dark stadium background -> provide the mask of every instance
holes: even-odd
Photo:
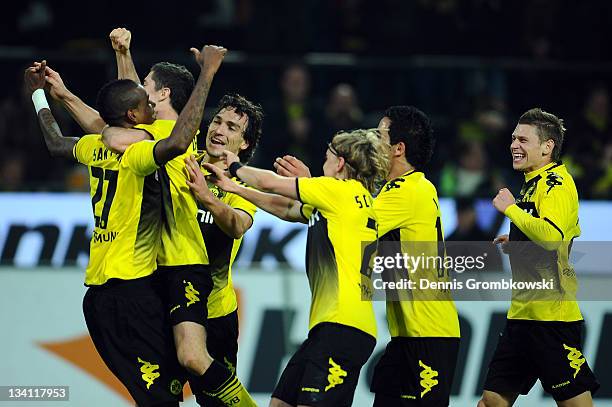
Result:
[[[5,84],[0,100],[0,190],[56,190],[85,188],[83,181],[70,166],[50,159],[43,148],[29,101],[21,96],[22,69],[34,59],[44,59],[62,75],[69,88],[93,105],[98,88],[115,75],[114,55],[107,37],[111,29],[122,25],[132,31],[132,51],[139,73],[144,76],[153,63],[163,60],[182,63],[195,70],[188,48],[210,42],[225,45],[230,52],[212,87],[209,108],[227,91],[237,91],[261,103],[266,113],[265,132],[255,163],[269,168],[274,157],[284,151],[300,154],[319,169],[323,152],[321,146],[336,130],[376,125],[383,110],[391,104],[414,104],[433,117],[438,143],[429,174],[437,183],[441,196],[470,195],[490,196],[500,181],[516,186],[517,178],[509,169],[508,140],[519,114],[538,105],[565,118],[568,128],[565,157],[577,180],[581,198],[608,199],[612,198],[611,157],[610,87],[612,76],[612,3],[605,1],[566,1],[560,0],[506,1],[497,0],[259,1],[250,0],[183,2],[164,4],[110,1],[91,4],[39,0],[10,5],[1,25],[0,68]],[[303,99],[307,131],[284,117],[280,79],[289,64],[302,62],[307,70],[310,86]],[[490,175],[476,191],[458,191],[451,173],[471,162],[471,170]],[[67,135],[79,135],[80,129],[65,116],[60,125]],[[338,96],[330,102],[336,85],[350,85],[337,90]]]
[[[274,157],[289,152],[305,160],[319,175],[326,143],[337,130],[376,126],[386,107],[396,104],[416,105],[432,118],[437,139],[436,150],[426,175],[437,185],[439,196],[454,199],[459,216],[471,225],[461,239],[489,240],[498,232],[502,219],[494,219],[488,203],[502,185],[517,193],[523,177],[512,170],[509,150],[510,136],[520,114],[532,107],[541,107],[564,118],[568,129],[562,157],[576,181],[580,198],[612,206],[612,45],[612,1],[538,0],[305,0],[204,0],[197,2],[136,2],[116,1],[82,2],[27,0],[4,5],[0,35],[0,73],[5,83],[0,94],[0,192],[87,192],[89,185],[85,168],[48,157],[32,104],[22,88],[23,70],[34,60],[46,59],[51,67],[60,72],[69,89],[93,106],[98,88],[116,76],[115,60],[108,36],[114,27],[125,27],[132,31],[131,53],[142,79],[151,65],[162,60],[185,64],[194,74],[196,67],[187,49],[208,44],[223,45],[230,50],[213,83],[207,113],[225,92],[238,92],[262,104],[265,114],[264,134],[253,163],[271,169]],[[599,335],[598,374],[604,385],[599,396],[612,398],[612,375],[609,368],[612,354],[600,345],[612,339],[612,310],[608,309]],[[503,318],[504,306],[490,316],[488,335],[481,351],[485,360]],[[65,135],[80,136],[83,132],[60,107],[51,107]],[[11,268],[19,263],[8,257],[9,238],[0,248],[0,263]],[[599,232],[609,229],[612,210],[607,206],[609,217],[602,219]],[[45,266],[53,262],[40,260],[36,265]],[[476,221],[468,213],[476,207]],[[0,205],[7,195],[0,193]]]

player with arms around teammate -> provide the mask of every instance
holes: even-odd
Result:
[[[162,242],[157,261],[160,272],[165,280],[167,309],[173,329],[179,363],[192,374],[189,378],[192,389],[200,400],[207,392],[214,398],[221,396],[227,400],[244,399],[244,403],[252,403],[249,395],[239,396],[244,389],[233,373],[220,363],[214,362],[206,347],[207,337],[204,326],[207,319],[207,298],[214,285],[208,266],[208,254],[197,219],[198,205],[185,182],[184,158],[197,153],[197,143],[195,139],[185,153],[169,162],[160,170],[160,174],[165,215],[168,225],[162,229]],[[155,103],[157,119],[153,124],[138,126],[134,129],[111,127],[103,130],[103,141],[112,151],[121,152],[137,141],[153,138],[157,140],[167,137],[171,132],[193,86],[193,79],[189,71],[183,66],[163,62],[154,65],[144,81],[144,88]],[[66,89],[58,74],[52,71],[48,77],[52,95],[56,94],[79,123],[96,123],[94,110],[88,107]],[[116,52],[119,77],[138,79],[129,51],[131,35],[126,29],[115,29],[111,34],[111,41]],[[236,391],[224,392],[225,387],[231,387]]]
[[[210,173],[198,165],[193,157],[186,162],[191,180],[187,182],[198,202],[197,218],[209,256],[210,266],[213,282],[213,288],[208,299],[208,317],[206,329],[206,338],[207,348],[212,358],[223,363],[230,371],[236,372],[238,345],[238,307],[236,295],[232,282],[232,266],[241,244],[243,235],[252,225],[256,206],[238,195],[224,191],[213,184],[208,184],[204,177]],[[201,163],[209,163],[225,171],[223,152],[225,148],[240,157],[241,162],[248,162],[254,151],[260,138],[263,115],[260,107],[239,95],[225,95],[220,102],[208,128],[206,139],[206,151]],[[206,406],[215,406],[213,398],[203,395],[195,395],[199,403]]]
[[[562,119],[535,107],[522,115],[512,135],[511,149],[513,168],[524,173],[525,181],[517,199],[504,187],[493,200],[494,207],[511,220],[510,234],[498,237],[494,243],[502,243],[509,255],[514,280],[554,279],[555,290],[544,294],[534,290],[514,290],[505,328],[500,338],[489,369],[479,407],[510,407],[520,394],[527,394],[539,378],[546,392],[552,395],[559,407],[592,406],[592,394],[600,387],[583,355],[581,333],[584,322],[576,299],[577,279],[569,258],[572,240],[580,235],[578,220],[578,195],[573,179],[559,159],[565,132]]]
[[[159,187],[155,174],[158,167],[186,150],[191,143],[202,114],[210,83],[225,53],[223,48],[206,46],[202,52],[194,51],[202,72],[193,95],[179,120],[180,124],[167,139],[158,142],[146,141],[134,144],[121,155],[114,154],[103,145],[100,135],[88,135],[80,139],[63,137],[48,107],[44,94],[46,63],[27,69],[25,76],[26,82],[33,93],[33,98],[47,146],[52,155],[73,158],[89,167],[95,226],[91,243],[90,261],[86,274],[86,283],[89,287],[83,305],[87,324],[93,340],[103,360],[128,389],[138,405],[177,405],[181,390],[180,372],[164,315],[162,303],[154,286],[152,275],[156,267],[155,259],[160,242],[161,218]],[[100,90],[98,104],[102,118],[110,124],[122,127],[130,127],[140,123],[152,123],[154,119],[153,106],[143,88],[129,79],[110,82]]]
[[[409,299],[401,301],[402,295],[387,300],[387,319],[392,339],[374,371],[372,390],[376,394],[374,406],[441,406],[448,405],[457,358],[460,332],[456,308],[449,293],[435,293],[435,300],[429,292],[419,293],[417,289],[410,293]],[[384,141],[390,144],[389,154],[391,166],[387,181],[374,201],[374,209],[377,217],[380,249],[384,252],[402,247],[411,248],[410,244],[398,246],[394,243],[413,242],[420,252],[431,251],[428,255],[436,256],[440,242],[443,242],[443,232],[436,188],[426,178],[422,170],[431,158],[434,142],[430,120],[422,111],[410,106],[393,106],[388,109],[379,124],[378,129]],[[289,155],[277,159],[274,165],[279,174],[310,176],[310,171],[300,160]],[[439,274],[437,270],[422,269],[416,272],[413,277],[436,281],[443,281],[449,279],[446,273]]]
[[[247,184],[266,193],[243,187],[231,181],[216,167],[206,164],[205,168],[216,175],[211,179],[224,190],[241,195],[263,209],[285,220],[309,224],[306,253],[306,268],[312,296],[308,337],[288,363],[273,393],[270,406],[351,406],[361,368],[371,354],[375,345],[376,325],[371,299],[371,281],[367,266],[362,263],[362,242],[376,242],[377,234],[371,195],[378,181],[384,179],[388,171],[388,146],[384,145],[376,131],[359,130],[348,133],[338,133],[328,145],[323,171],[325,176],[314,178],[282,177],[272,172],[241,165],[236,156],[226,151],[226,161],[231,175],[236,176]]]

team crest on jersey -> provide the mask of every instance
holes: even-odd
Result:
[[[536,181],[531,182],[523,186],[523,188],[521,189],[518,201],[521,202],[525,202],[529,201],[531,197],[532,197],[536,190],[537,183],[537,179]]]
[[[217,186],[209,183],[208,188],[209,186],[209,189],[213,194],[216,198],[221,199],[223,198],[226,193],[226,192],[221,189]]]
[[[562,185],[563,178],[559,175],[553,172],[549,172],[546,178],[546,185],[550,188],[546,189],[548,194],[552,188],[553,189],[555,186]]]
[[[392,180],[387,183],[385,187],[385,191],[388,191],[395,188],[400,188],[401,185],[397,184],[400,183],[405,182],[405,179],[400,177]]]

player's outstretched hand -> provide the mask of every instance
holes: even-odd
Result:
[[[121,27],[122,28],[117,28],[113,29],[109,35],[111,42],[113,48],[116,52],[124,54],[128,52],[130,48],[131,38],[131,32],[125,28]]]
[[[279,175],[287,177],[306,177],[310,178],[311,174],[308,166],[307,166],[300,160],[293,156],[289,155],[286,155],[282,157],[277,157],[273,165]]]
[[[201,69],[207,69],[212,73],[216,73],[220,66],[227,52],[226,48],[220,46],[210,45],[205,45],[201,51],[195,48],[191,48],[190,50],[194,55],[194,57]]]
[[[493,244],[500,244],[501,246],[502,251],[506,254],[510,253],[509,252],[509,236],[508,234],[504,234],[497,237],[493,240]]]
[[[209,163],[204,163],[203,166],[210,174],[207,178],[210,182],[214,184],[223,190],[227,192],[235,192],[239,186],[229,178],[227,172]]]
[[[24,80],[26,87],[29,91],[31,93],[38,89],[44,89],[46,82],[45,78],[46,60],[43,60],[40,64],[36,65],[36,64],[26,69],[24,75]]]
[[[502,213],[505,213],[506,209],[511,205],[515,204],[515,199],[511,192],[506,188],[501,188],[492,202],[495,208]]]
[[[67,98],[70,94],[70,92],[65,85],[59,73],[51,68],[47,66],[45,72],[46,88],[53,99],[58,100],[62,100]]]
[[[239,162],[240,160],[238,156],[234,153],[228,150],[224,150],[221,157],[224,161],[227,169],[230,165],[235,162]]]

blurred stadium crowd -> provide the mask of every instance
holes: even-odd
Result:
[[[612,199],[612,130],[610,96],[612,80],[612,51],[608,39],[612,37],[612,1],[523,0],[517,1],[487,0],[367,0],[301,1],[209,0],[183,6],[164,8],[114,1],[100,2],[90,10],[68,8],[60,1],[34,0],[11,6],[0,31],[5,40],[0,48],[0,71],[8,84],[0,99],[0,191],[88,191],[86,168],[49,159],[30,102],[21,89],[23,69],[34,59],[47,59],[50,66],[58,70],[71,90],[93,105],[98,87],[115,76],[115,61],[107,34],[118,25],[132,30],[132,55],[142,76],[153,63],[163,60],[186,64],[191,70],[187,48],[213,42],[231,50],[212,87],[209,109],[224,92],[236,91],[262,104],[265,113],[264,134],[254,160],[259,167],[271,168],[275,156],[292,153],[320,172],[324,151],[315,149],[337,131],[376,126],[385,108],[394,104],[414,104],[432,117],[438,141],[428,176],[435,183],[441,196],[460,198],[491,197],[504,185],[517,193],[523,179],[512,171],[509,150],[510,136],[519,114],[536,105],[565,119],[568,131],[562,158],[575,178],[581,199]],[[80,135],[82,130],[59,108],[53,110],[65,135]]]

